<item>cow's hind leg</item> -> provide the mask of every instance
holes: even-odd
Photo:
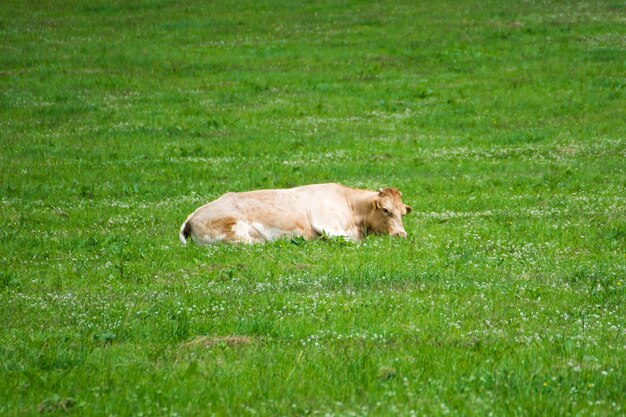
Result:
[[[232,227],[240,220],[232,217],[203,218],[199,216],[189,219],[187,223],[190,227],[191,231],[191,235],[195,243],[200,244],[211,244],[224,242],[233,243],[238,242]]]
[[[246,243],[250,244],[255,243],[261,243],[266,241],[265,237],[254,225],[247,222],[243,220],[238,220],[232,227],[232,234],[227,241],[234,243]]]
[[[229,216],[230,217],[206,218],[202,219],[194,218],[190,219],[185,229],[191,231],[191,235],[194,241],[198,244],[229,243],[245,243],[249,244],[266,242],[266,238],[258,229],[243,219]]]

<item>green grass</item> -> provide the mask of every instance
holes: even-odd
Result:
[[[99,1],[3,1],[0,13],[0,414],[10,416],[46,414],[141,416],[424,415],[615,416],[626,413],[626,163],[623,1],[249,2]],[[246,246],[180,247],[178,227],[192,210],[226,192],[333,181],[361,188],[398,187],[415,211],[405,219],[408,240],[372,236],[360,244],[335,240]]]

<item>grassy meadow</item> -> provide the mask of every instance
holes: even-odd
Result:
[[[621,1],[195,1],[145,0],[39,1],[3,0],[0,11],[0,415],[143,416],[623,416],[626,412],[626,196],[625,3]],[[338,239],[248,246],[181,247],[177,230],[192,210],[228,191],[286,187],[334,181],[360,188],[398,187],[414,210],[405,220],[408,240],[372,236],[358,244]]]

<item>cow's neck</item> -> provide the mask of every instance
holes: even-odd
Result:
[[[374,209],[373,204],[374,198],[379,194],[375,192],[367,190],[351,190],[352,192],[347,194],[347,200],[353,214],[353,222],[359,236],[362,237],[368,233],[368,218]]]

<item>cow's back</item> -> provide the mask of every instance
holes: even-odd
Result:
[[[234,243],[258,243],[283,237],[296,236],[313,237],[313,231],[307,220],[306,207],[300,200],[302,196],[289,190],[277,189],[227,193],[218,199],[201,207],[189,216],[184,227],[197,243],[211,243],[219,241]],[[180,236],[183,241],[186,236]]]
[[[312,238],[321,234],[351,236],[350,210],[345,200],[346,187],[336,184],[316,184],[286,189],[262,190],[227,193],[216,200],[201,207],[189,216],[181,228],[181,241],[185,241],[186,235],[191,235],[199,243],[211,243],[216,241],[254,243],[277,239],[283,237],[302,236],[306,238]]]

